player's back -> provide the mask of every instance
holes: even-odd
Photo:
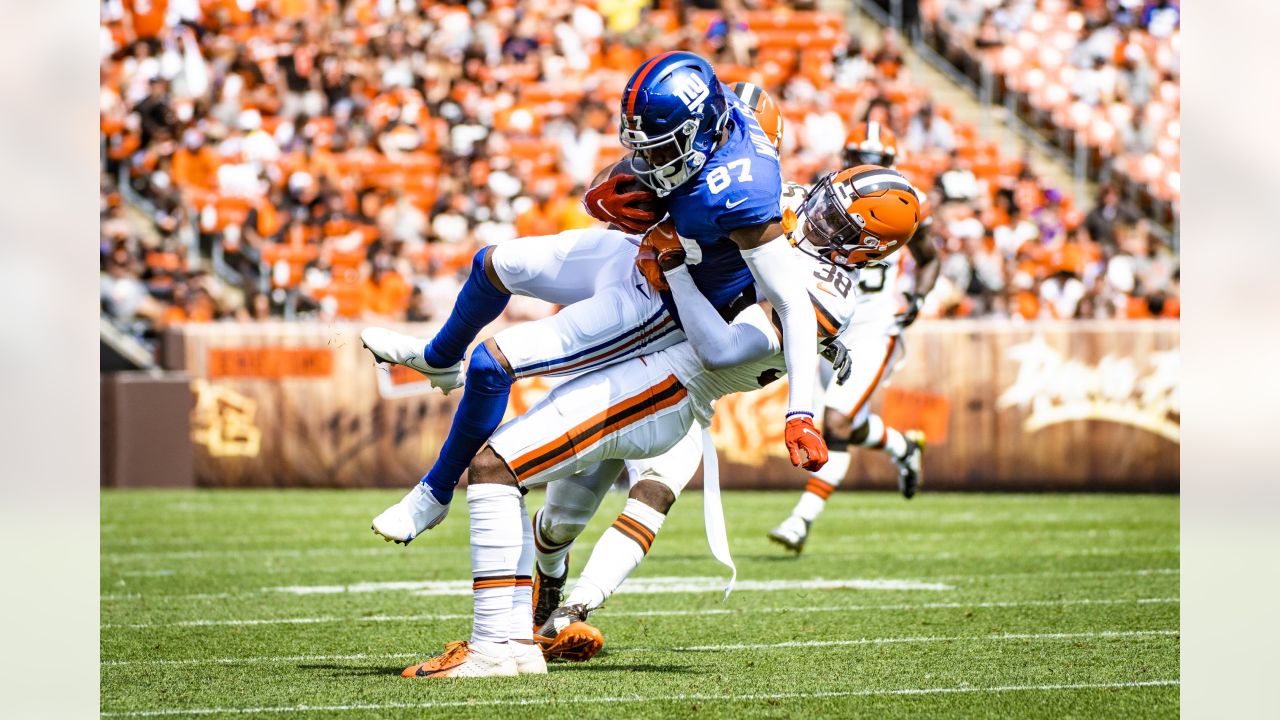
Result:
[[[743,292],[752,282],[752,276],[730,235],[733,230],[764,224],[780,219],[781,174],[776,151],[748,109],[726,89],[730,119],[727,140],[715,150],[698,176],[673,191],[668,198],[668,208],[679,235],[697,242],[702,252],[702,261],[689,267],[695,283],[715,307],[723,307]]]

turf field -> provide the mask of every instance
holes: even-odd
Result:
[[[400,669],[469,634],[470,589],[466,505],[459,496],[446,523],[408,547],[386,544],[369,531],[369,518],[399,497],[399,491],[104,492],[102,496],[101,705],[104,716],[226,716],[378,718],[554,716],[575,717],[945,717],[1176,717],[1178,711],[1179,603],[1178,498],[1167,496],[924,494],[909,502],[890,494],[836,493],[800,558],[785,554],[763,537],[797,499],[794,493],[727,493],[725,510],[741,584],[726,604],[719,601],[726,570],[711,558],[702,535],[700,494],[678,502],[644,566],[592,621],[606,633],[605,653],[587,664],[552,666],[549,676],[442,681],[400,679]],[[625,499],[613,494],[574,552],[575,572]],[[531,493],[531,512],[543,498]]]

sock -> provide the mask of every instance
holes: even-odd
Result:
[[[499,425],[505,412],[513,379],[483,344],[473,352],[467,368],[465,390],[451,424],[450,430],[435,463],[421,481],[429,486],[436,499],[443,503],[451,502],[454,489],[473,458]]]
[[[884,451],[895,458],[900,458],[906,454],[907,448],[904,436],[897,430],[884,423],[881,417],[875,414],[870,414],[867,421],[868,431],[866,439],[862,442],[861,446]]]
[[[793,514],[809,522],[813,522],[824,509],[826,500],[844,478],[850,465],[850,453],[846,450],[829,450],[829,461],[809,479],[804,492],[794,509]]]
[[[493,250],[493,245],[479,250],[473,258],[471,273],[458,295],[454,306],[441,329],[424,348],[423,357],[427,364],[437,368],[446,368],[461,361],[468,347],[476,338],[481,330],[500,315],[505,308],[511,296],[498,290],[487,277],[484,270],[484,260],[487,254]]]
[[[470,537],[473,580],[474,616],[471,643],[477,650],[499,657],[509,654],[507,648],[516,578],[522,545],[522,531],[520,523],[520,494],[517,488],[508,485],[480,484],[468,488],[467,499],[470,512]]]
[[[533,637],[532,596],[532,572],[535,552],[533,526],[528,515],[523,496],[520,496],[519,513],[522,536],[522,544],[516,571],[516,580],[510,613],[510,625],[508,633],[509,642],[524,640],[531,642]]]
[[[665,515],[634,499],[628,499],[622,512],[612,526],[607,529],[595,547],[578,581],[565,604],[585,604],[589,611],[601,606],[616,590],[645,557],[665,519]]]
[[[546,536],[546,529],[543,522],[545,510],[544,506],[535,515],[532,530],[536,553],[536,559],[539,570],[545,575],[552,577],[561,577],[566,573],[567,568],[565,559],[576,538],[571,539],[558,545]]]

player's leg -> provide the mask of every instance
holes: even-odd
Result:
[[[862,447],[881,451],[887,454],[898,470],[899,490],[909,500],[917,491],[922,475],[922,458],[925,442],[924,434],[917,430],[901,431],[888,425],[881,416],[871,411],[869,402],[862,402],[854,411],[852,418],[852,428],[848,437],[851,444]],[[890,335],[888,339],[888,345],[872,391],[888,382],[895,366],[900,362],[904,352],[902,340],[898,335]]]
[[[533,529],[536,555],[533,595],[533,628],[542,627],[551,612],[562,604],[564,588],[569,573],[568,556],[574,542],[597,511],[606,494],[623,469],[622,461],[608,460],[573,475],[550,484],[547,489],[544,504],[534,516]]]
[[[700,427],[693,423],[675,446],[656,458],[627,462],[635,478],[622,512],[597,543],[568,599],[547,617],[535,637],[548,659],[589,660],[601,645],[587,642],[584,637],[602,636],[598,630],[586,624],[587,616],[605,602],[643,561],[661,529],[671,507],[698,468],[702,453],[702,433]]]
[[[546,662],[540,648],[533,642],[532,617],[533,586],[532,577],[535,556],[534,531],[522,495],[520,503],[520,524],[522,535],[521,549],[516,572],[516,580],[509,617],[508,648],[520,674],[547,674]]]
[[[470,515],[470,539],[473,582],[473,631],[469,641],[450,643],[443,654],[404,670],[403,676],[425,678],[517,675],[519,670],[508,643],[511,636],[513,611],[527,520],[523,507],[523,498],[514,476],[504,462],[487,448],[473,459],[467,497]]]
[[[463,383],[461,363],[466,350],[484,328],[501,314],[512,294],[529,296],[564,305],[585,299],[604,286],[627,280],[632,266],[635,246],[619,231],[593,228],[567,231],[556,235],[525,238],[482,249],[473,257],[472,270],[449,315],[436,335],[427,340],[382,328],[367,328],[362,334],[363,342],[380,360],[410,366],[426,375],[433,385],[448,392]]]
[[[858,428],[866,424],[871,396],[891,371],[898,358],[899,339],[896,335],[887,333],[880,324],[853,325],[842,339],[853,351],[851,372],[845,383],[839,384],[832,378],[827,381],[824,397],[823,435],[829,450],[829,463],[809,477],[805,489],[790,515],[769,534],[770,539],[797,553],[802,551],[812,525],[823,511],[827,500],[843,480],[851,463],[850,446],[861,444],[855,439]]]
[[[580,374],[661,349],[683,340],[683,334],[676,326],[657,296],[651,290],[634,270],[627,281],[614,284],[552,316],[504,329],[474,351],[466,369],[467,387],[435,463],[421,481],[430,492],[413,491],[399,504],[409,510],[394,510],[398,523],[374,523],[374,531],[396,541],[407,541],[443,518],[439,507],[447,505],[464,469],[501,422],[514,379],[525,376]],[[406,538],[404,529],[413,533]]]
[[[523,416],[500,427],[489,442],[493,452],[503,459],[524,488],[548,482],[559,482],[600,462],[662,455],[681,441],[695,420],[687,391],[656,355],[605,368],[560,385]],[[637,484],[623,514],[637,523],[629,531],[651,543],[653,532],[633,529],[637,527],[660,528],[662,515],[675,497],[668,489],[653,492],[652,483]],[[596,630],[590,628],[570,635],[582,644],[571,648],[562,648],[566,654],[581,653],[584,659],[598,652],[604,639]],[[652,514],[654,505],[662,510],[655,519]],[[648,512],[631,501],[642,500]],[[635,554],[630,547],[623,552]]]

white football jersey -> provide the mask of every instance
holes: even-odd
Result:
[[[759,329],[771,342],[772,354],[756,361],[721,369],[709,369],[702,365],[691,345],[684,342],[655,354],[652,359],[669,364],[671,370],[689,391],[696,417],[704,424],[710,423],[715,400],[729,394],[755,390],[785,375],[786,367],[777,331],[761,306],[757,304],[746,309],[734,319],[733,324],[749,324]],[[855,276],[850,270],[840,268],[808,255],[802,255],[803,275],[817,318],[819,336],[815,342],[839,335],[853,318],[856,301]]]

